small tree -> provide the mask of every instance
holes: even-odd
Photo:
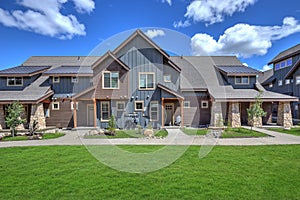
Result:
[[[252,128],[256,119],[260,117],[266,116],[267,113],[262,109],[262,102],[261,97],[263,93],[262,91],[259,91],[259,93],[255,98],[255,103],[250,106],[250,108],[247,108],[248,118],[250,122],[251,128],[252,131]]]
[[[108,130],[110,131],[111,135],[115,135],[116,125],[116,123],[114,115],[111,115],[110,119],[109,117],[108,126]]]
[[[14,138],[16,131],[16,127],[22,124],[27,120],[23,119],[22,120],[22,115],[24,110],[23,106],[19,102],[15,102],[8,106],[8,115],[5,119],[5,121],[12,131],[12,135]]]

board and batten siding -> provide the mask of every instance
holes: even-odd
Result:
[[[23,85],[21,86],[7,86],[7,77],[0,77],[0,90],[22,90],[28,86],[32,83],[38,78],[40,77],[40,74],[36,74],[38,75],[30,76],[26,76],[22,77],[23,79]]]
[[[51,75],[48,80],[49,80],[49,82],[52,86],[52,88],[56,94],[76,94],[92,86],[91,77],[78,77],[78,83],[72,83],[71,79],[72,77],[61,76],[60,79],[61,80],[57,83],[53,83],[53,78]]]

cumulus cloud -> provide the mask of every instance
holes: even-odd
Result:
[[[285,37],[295,33],[300,32],[300,25],[296,19],[292,17],[287,17],[283,19],[283,24],[280,26],[258,26],[246,24],[237,24],[230,28],[226,29],[223,35],[219,36],[218,40],[216,40],[211,36],[204,33],[199,33],[194,35],[191,39],[191,45],[194,55],[235,55],[246,58],[255,55],[262,55],[266,54],[268,50],[272,45],[272,41],[278,40]]]
[[[267,71],[273,68],[271,67],[273,66],[266,65],[264,65],[262,71]]]
[[[187,27],[191,25],[189,21],[187,20],[186,19],[183,23],[180,19],[180,21],[176,22],[173,23],[173,27],[176,28],[182,28]]]
[[[162,3],[167,3],[171,6],[172,5],[172,1],[170,0],[162,0]]]
[[[58,38],[61,39],[70,39],[77,35],[86,35],[84,24],[79,23],[75,15],[65,15],[60,12],[63,5],[69,1],[67,0],[45,0],[41,1],[31,0],[18,0],[17,3],[24,7],[28,10],[16,10],[8,11],[0,8],[0,21],[4,26],[11,27],[15,27],[19,29],[34,32],[40,34]],[[90,13],[95,7],[95,3],[91,0],[72,0],[75,6],[75,8],[78,12],[83,13],[85,12]]]
[[[184,16],[190,19],[193,19],[194,22],[207,22],[207,25],[212,24],[223,21],[225,16],[231,16],[236,12],[244,12],[246,8],[250,5],[254,4],[257,0],[221,0],[223,1],[217,0],[195,0],[188,5],[187,10]]]
[[[150,29],[145,32],[145,33],[148,37],[152,39],[159,36],[165,36],[165,32],[162,30],[158,29],[154,29],[152,30]]]

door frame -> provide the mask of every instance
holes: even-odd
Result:
[[[164,103],[164,108],[167,114],[167,110],[166,107],[167,105],[171,105],[172,107],[172,113],[171,120],[171,124],[174,125],[174,103],[170,102],[172,103]],[[167,117],[166,118],[167,120]]]
[[[92,112],[93,116],[94,119],[94,106],[93,104],[87,104],[87,126],[94,126],[94,120],[93,118],[92,121],[92,125],[89,124],[89,109],[90,111],[89,107],[92,107],[93,109],[93,114]]]

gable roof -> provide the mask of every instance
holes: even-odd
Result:
[[[100,58],[94,63],[93,62],[92,69],[93,69],[107,58],[110,57],[115,61],[126,70],[129,71],[130,69],[127,65],[115,56],[114,53],[113,53],[110,51],[108,51],[105,55]]]
[[[219,69],[219,71],[227,75],[256,75],[260,73],[261,72],[257,70],[243,65],[216,65],[217,69]]]
[[[258,77],[258,81],[259,83],[263,83],[273,76],[274,72],[273,69],[269,69],[269,70],[261,72],[260,73]]]
[[[170,59],[170,58],[169,54],[162,49],[154,42],[145,34],[139,29],[138,29],[132,34],[122,43],[112,52],[115,54],[116,54],[123,48],[131,41],[136,37],[139,36],[141,37],[149,44],[159,52],[163,55],[163,57],[167,59],[168,64],[170,64],[173,68],[179,72],[181,71],[180,67],[179,67],[174,63]]]
[[[286,50],[281,52],[272,59],[268,64],[269,65],[273,63],[278,62],[278,61],[286,59],[293,56],[297,54],[300,54],[300,44],[298,44]]]
[[[61,67],[54,68],[49,70],[45,72],[44,71],[44,75],[55,75],[74,76],[78,76],[76,75],[82,76],[86,75],[87,76],[92,76],[93,74],[93,70],[92,72],[91,67],[87,66],[59,66]]]
[[[17,66],[15,67],[3,70],[0,71],[0,76],[33,76],[33,75],[41,73],[45,71],[51,67],[49,66]]]
[[[298,60],[286,75],[285,78],[289,78],[300,66],[300,59],[298,59]]]
[[[159,83],[158,82],[157,87],[167,92],[168,93],[173,95],[181,99],[184,99],[184,97],[180,95],[180,94],[173,90]]]

